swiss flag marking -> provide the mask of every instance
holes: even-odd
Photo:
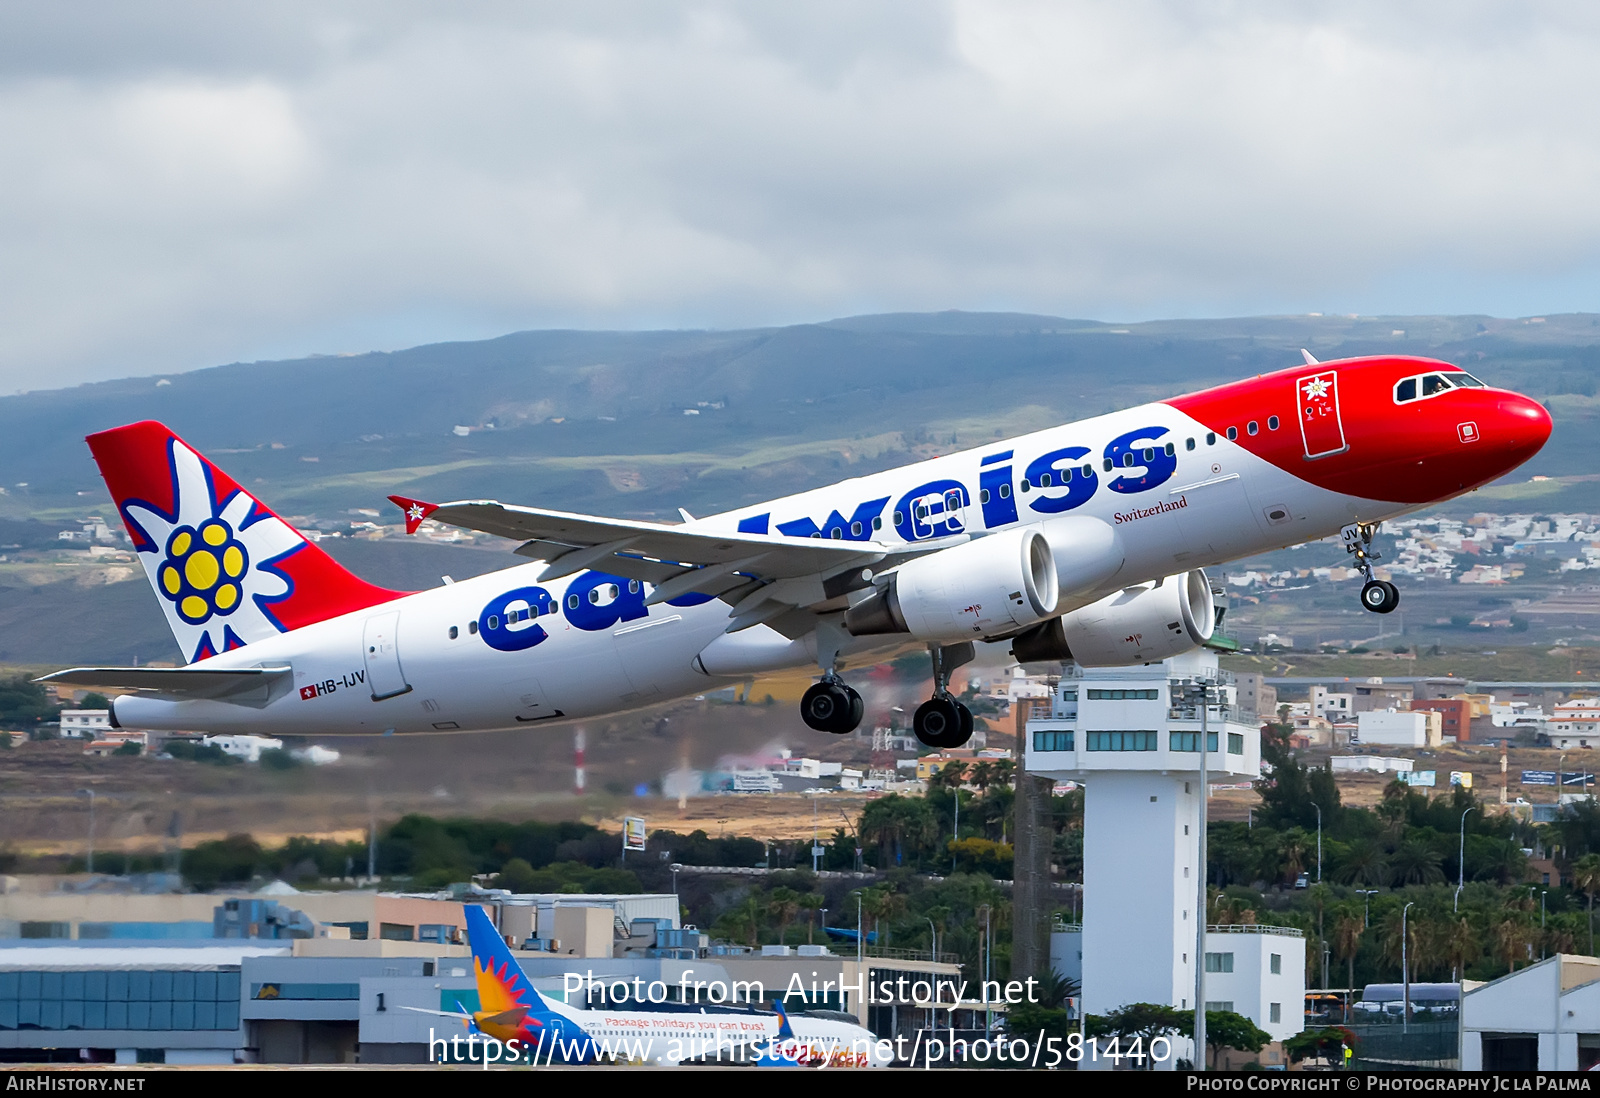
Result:
[[[1458,424],[1458,436],[1461,442],[1465,444],[1477,441],[1480,436],[1476,422],[1469,421]]]
[[[317,687],[314,685],[299,688],[299,695],[302,700],[314,700],[317,696]]]
[[[1306,458],[1314,458],[1339,453],[1348,448],[1343,433],[1338,399],[1337,372],[1330,370],[1298,378],[1296,384],[1300,423]]]
[[[389,499],[401,508],[404,513],[406,534],[414,534],[422,522],[432,513],[438,509],[438,505],[395,495],[390,495]]]

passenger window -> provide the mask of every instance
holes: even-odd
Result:
[[[904,517],[902,512],[897,510],[893,514],[893,519],[894,523],[897,527],[903,524]]]
[[[1154,460],[1155,452],[1154,448],[1148,447],[1143,450],[1143,459],[1147,462]]]
[[[1208,446],[1216,444],[1217,437],[1214,432],[1208,432],[1206,436],[1206,443]]]
[[[1279,417],[1274,415],[1269,417],[1268,422],[1268,429],[1275,432],[1279,427],[1280,424]]]
[[[1399,403],[1408,402],[1417,398],[1417,378],[1407,378],[1397,384],[1395,394],[1395,401]]]
[[[999,489],[1000,498],[1005,499],[1010,498],[1011,492],[1011,486],[1008,484],[1002,484]]]
[[[1253,436],[1259,433],[1259,426],[1258,421],[1253,420],[1248,422],[1247,427],[1248,434]]]
[[[859,537],[862,533],[863,528],[861,522],[856,521],[851,523],[851,533],[853,537]],[[987,491],[984,492],[984,502],[987,502]]]
[[[960,493],[951,492],[945,498],[945,505],[948,510],[954,510],[962,506]]]
[[[1026,478],[1022,478],[1019,483],[1019,488],[1022,493],[1026,493],[1030,491],[1031,487],[1030,481]]]
[[[640,591],[640,582],[637,580],[630,580],[628,584],[629,593],[636,594]]]
[[[1134,455],[1131,453],[1125,453],[1123,456],[1123,466],[1130,468],[1134,466]]]
[[[831,539],[836,540],[842,540],[843,535],[843,531],[841,528],[835,527],[830,532]]]
[[[1449,388],[1449,383],[1443,376],[1436,374],[1424,375],[1422,382],[1422,395],[1425,397],[1434,395]]]
[[[574,593],[568,596],[567,601],[567,605],[569,609],[577,609],[581,603],[578,595]]]
[[[1113,470],[1114,466],[1112,459],[1106,458],[1103,465],[1104,471],[1109,472]]]
[[[1052,476],[1048,473],[1043,473],[1039,478],[1039,483],[1041,488],[1049,488],[1052,484]]]
[[[881,530],[883,523],[881,515],[873,518],[873,530]]]
[[[1164,446],[1164,451],[1167,456],[1174,456],[1175,452],[1175,445],[1170,442]]]
[[[494,630],[498,628],[499,624],[498,616],[492,615],[488,618],[488,628]]]
[[[1227,438],[1230,440],[1236,440],[1238,436],[1238,431],[1237,427],[1231,426],[1226,431]]]
[[[1186,438],[1186,451],[1193,451],[1196,447],[1196,440],[1192,437]]]
[[[459,634],[458,627],[454,626],[450,626],[448,632],[449,639],[454,640],[458,638]]]
[[[474,635],[478,634],[478,622],[475,620],[469,622],[468,628],[469,634]]]
[[[1093,477],[1093,470],[1091,465],[1086,464],[1082,467],[1081,474],[1085,480]]]

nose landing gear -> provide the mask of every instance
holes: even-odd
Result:
[[[1381,556],[1372,547],[1372,542],[1378,528],[1377,523],[1354,523],[1344,527],[1340,532],[1346,551],[1354,556],[1357,568],[1361,570],[1366,580],[1360,596],[1361,605],[1368,611],[1384,614],[1390,613],[1398,607],[1401,593],[1393,583],[1373,578],[1372,562]]]
[[[969,709],[950,694],[948,684],[952,671],[974,659],[975,651],[971,642],[948,646],[929,645],[933,665],[935,684],[935,696],[920,706],[914,714],[913,729],[919,741],[929,746],[940,748],[957,748],[970,741],[973,729],[973,718]]]

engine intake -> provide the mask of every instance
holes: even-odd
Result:
[[[1130,587],[1077,610],[1044,623],[1015,638],[1012,655],[1022,663],[1071,660],[1085,667],[1118,666],[1159,661],[1195,648],[1211,638],[1216,617],[1209,582],[1201,569],[1164,579],[1151,586]]]
[[[1059,589],[1056,565],[1049,542],[1037,528],[1025,528],[988,536],[909,561],[887,575],[885,583],[846,612],[846,628],[853,636],[908,633],[921,641],[942,642],[1005,635],[1048,618],[1055,610]]]

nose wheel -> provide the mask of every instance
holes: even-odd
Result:
[[[1399,605],[1400,593],[1397,587],[1390,582],[1376,579],[1373,574],[1372,562],[1381,556],[1371,545],[1379,525],[1375,523],[1354,523],[1342,528],[1341,535],[1347,552],[1355,558],[1355,565],[1362,573],[1366,580],[1360,596],[1361,606],[1371,612],[1385,614],[1393,612]]]
[[[807,690],[801,701],[801,715],[805,723],[815,730],[837,734],[846,734],[855,730],[860,724],[864,714],[864,703],[858,692],[846,684],[834,673],[830,673]]]
[[[956,668],[972,660],[975,654],[973,645],[969,642],[951,646],[930,646],[935,682],[935,695],[917,709],[913,718],[913,731],[921,743],[938,748],[959,748],[970,740],[973,730],[973,718],[970,710],[951,695],[948,688],[949,677]]]
[[[1363,587],[1360,600],[1364,608],[1375,613],[1386,614],[1391,612],[1399,605],[1400,593],[1395,585],[1386,581],[1370,580]]]

